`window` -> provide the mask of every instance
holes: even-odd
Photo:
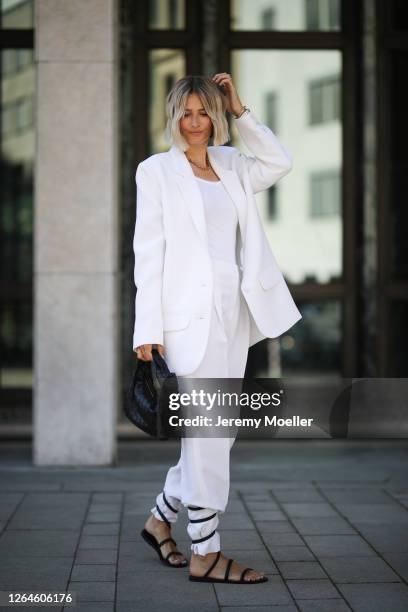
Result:
[[[275,29],[275,21],[276,13],[274,9],[270,8],[263,10],[261,14],[261,29],[264,30],[270,31]]]
[[[309,30],[340,30],[340,0],[307,0],[306,5],[306,28]]]
[[[310,217],[331,217],[340,215],[341,201],[341,192],[340,175],[338,171],[327,171],[311,175],[310,192]]]
[[[277,131],[277,94],[274,92],[268,92],[266,95],[266,122],[268,126],[275,132]]]
[[[269,220],[273,220],[277,218],[277,187],[278,186],[274,185],[267,190],[267,212]]]
[[[309,102],[310,124],[321,124],[340,119],[340,81],[337,75],[312,81],[309,86]]]

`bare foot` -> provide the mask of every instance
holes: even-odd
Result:
[[[204,556],[192,553],[190,563],[190,574],[196,576],[203,576],[214,561],[217,554],[217,552],[211,552]],[[224,578],[229,558],[225,556],[222,552],[216,565],[210,573],[208,577],[215,578]],[[228,579],[235,580],[239,580],[242,572],[247,566],[239,563],[234,560],[230,568]],[[244,574],[244,581],[251,581],[262,578],[266,573],[254,570],[250,570]]]
[[[151,513],[144,526],[145,529],[156,538],[159,542],[168,537],[171,537],[171,531],[167,524],[163,521],[156,519]],[[164,558],[171,551],[177,550],[176,545],[170,541],[163,544],[160,548]],[[176,554],[178,555],[169,555],[168,561],[173,565],[178,565],[185,562],[186,558],[182,555]]]

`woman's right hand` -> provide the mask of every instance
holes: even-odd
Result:
[[[153,357],[152,356],[152,347],[157,349],[162,358],[164,358],[164,349],[163,345],[159,344],[145,344],[137,347],[136,352],[138,358],[144,361],[152,361]]]

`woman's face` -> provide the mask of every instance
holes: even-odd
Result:
[[[184,115],[180,120],[180,130],[182,135],[190,146],[193,145],[206,144],[211,135],[212,129],[212,123],[203,106],[200,98],[197,93],[193,93],[188,96]]]

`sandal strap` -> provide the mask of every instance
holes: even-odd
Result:
[[[171,527],[171,523],[170,522],[161,510],[157,503],[156,504],[156,508],[158,512],[162,518],[163,521],[170,527]]]
[[[214,561],[211,565],[206,572],[203,577],[207,577],[209,575],[216,565],[221,555],[221,550],[219,550]]]
[[[162,491],[162,493],[163,499],[165,503],[169,509],[176,513],[179,511],[173,507],[169,502],[166,497],[164,491]]]
[[[253,568],[248,567],[244,569],[241,574],[240,579],[242,581],[244,577],[247,572],[253,570]]]
[[[216,533],[216,529],[208,535],[204,537],[199,539],[192,540],[191,539],[192,543],[199,543],[204,541],[210,538]]]
[[[172,555],[179,555],[183,556],[183,553],[182,553],[178,551],[173,551],[169,552],[165,558],[165,560],[169,560],[167,559]]]
[[[217,512],[215,512],[215,513],[207,517],[202,518],[198,519],[189,519],[190,524],[191,523],[194,523],[203,522],[211,519],[217,515]]]
[[[166,538],[160,542],[159,541],[159,546],[161,546],[165,543],[171,541],[176,545],[176,544],[175,540],[171,537],[167,537],[169,538]]]
[[[232,564],[234,560],[231,557],[228,561],[225,572],[224,579],[226,582],[228,579],[229,575]]]

